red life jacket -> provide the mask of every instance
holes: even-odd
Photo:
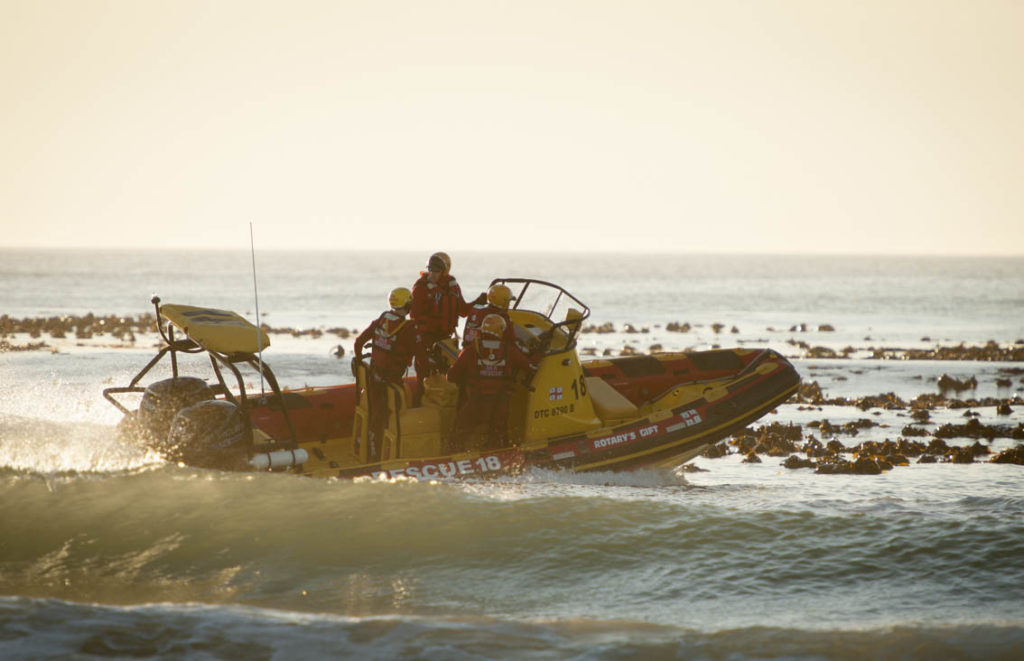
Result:
[[[476,338],[480,336],[480,327],[484,318],[490,314],[497,314],[505,320],[506,324],[505,338],[510,341],[514,341],[515,337],[511,320],[509,319],[507,311],[503,309],[492,305],[488,303],[472,306],[470,314],[467,317],[463,332],[463,346],[467,346],[475,342]]]
[[[411,315],[424,338],[430,337],[441,338],[448,337],[454,333],[460,316],[466,316],[466,304],[462,296],[460,287],[454,277],[446,276],[444,282],[436,285],[430,282],[428,275],[423,275],[413,286],[413,299]]]
[[[373,334],[371,360],[376,369],[384,376],[391,379],[400,378],[410,363],[415,346],[407,337],[410,327],[403,336],[399,334],[410,321],[406,318],[391,311],[386,311],[378,318]]]
[[[511,371],[504,343],[498,340],[484,338],[480,335],[474,342],[474,347],[476,354],[476,360],[468,376],[468,385],[481,394],[492,395],[502,392],[510,380]]]

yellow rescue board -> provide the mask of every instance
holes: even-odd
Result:
[[[239,315],[231,311],[183,305],[166,304],[160,307],[161,316],[180,329],[190,338],[208,350],[226,354],[241,353],[254,353],[271,345],[267,334]],[[262,346],[258,346],[257,333],[260,339]]]

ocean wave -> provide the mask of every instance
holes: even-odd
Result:
[[[223,607],[194,604],[149,604],[133,607],[114,607],[49,600],[0,598],[0,653],[9,660],[69,657],[115,657],[252,659],[290,657],[387,659],[411,657],[429,659],[731,659],[736,660],[774,658],[801,659],[1018,659],[1024,651],[1024,627],[1014,623],[969,623],[826,629],[757,626],[741,628],[700,630],[628,620],[562,619],[404,616],[348,617],[248,607]]]
[[[651,621],[669,623],[682,618],[750,623],[775,604],[790,604],[804,612],[811,600],[822,621],[840,621],[852,612],[870,619],[879,602],[926,614],[939,599],[964,616],[1006,601],[1005,614],[1021,614],[1019,585],[1024,569],[1018,546],[1024,530],[1021,518],[941,520],[856,512],[746,508],[742,488],[693,488],[682,482],[660,487],[637,486],[629,477],[617,484],[561,475],[530,474],[526,479],[467,483],[308,480],[289,475],[224,473],[165,465],[155,469],[59,476],[13,471],[0,475],[0,594],[136,605],[156,601],[261,605],[344,614],[472,614],[618,617],[625,613],[649,612]]]

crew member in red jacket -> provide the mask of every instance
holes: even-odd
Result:
[[[379,460],[384,427],[387,419],[387,388],[389,383],[401,386],[405,372],[415,357],[417,363],[426,361],[415,325],[407,317],[411,304],[412,294],[406,287],[392,289],[388,298],[391,309],[384,312],[375,320],[356,338],[354,348],[357,356],[361,355],[364,344],[371,343],[371,362],[368,372],[367,390],[369,409],[369,453],[373,460]]]
[[[429,355],[436,342],[450,337],[455,331],[459,317],[465,317],[471,312],[472,306],[464,300],[459,284],[450,273],[451,261],[447,253],[439,252],[432,254],[428,262],[427,271],[421,272],[420,277],[413,286],[411,316],[416,325],[424,351],[424,356]],[[426,360],[417,359],[415,370],[422,390],[422,379],[438,369]],[[482,302],[483,295],[476,302]]]
[[[508,407],[510,389],[518,372],[523,371],[532,376],[535,367],[506,335],[506,321],[497,314],[489,314],[481,323],[479,336],[472,343],[465,346],[447,373],[448,380],[463,386],[465,395],[457,413],[451,446],[454,453],[467,450],[467,442],[474,429],[481,424],[487,424],[487,447],[498,447],[507,443]]]
[[[490,314],[497,314],[503,318],[506,323],[506,338],[515,342],[514,329],[507,312],[510,302],[513,298],[510,288],[503,284],[495,284],[490,287],[486,294],[486,301],[472,305],[470,313],[467,317],[463,332],[463,347],[473,343],[479,334],[479,329],[483,319]]]

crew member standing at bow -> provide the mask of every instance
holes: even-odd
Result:
[[[366,387],[369,407],[369,422],[368,426],[369,450],[371,460],[379,460],[384,428],[387,420],[387,388],[389,383],[402,387],[404,374],[415,357],[417,362],[426,362],[415,326],[407,317],[411,306],[412,294],[406,287],[392,289],[388,299],[391,309],[384,312],[375,320],[356,338],[354,348],[357,356],[361,355],[363,347],[369,341],[372,347],[371,360]]]
[[[414,321],[424,350],[424,357],[433,350],[435,343],[453,335],[460,317],[466,317],[473,309],[463,298],[460,286],[450,272],[451,260],[446,253],[440,252],[432,254],[428,262],[427,269],[415,283],[412,289],[412,300],[411,317]],[[417,358],[416,371],[421,387],[423,378],[436,370],[428,361]]]
[[[481,321],[480,332],[473,342],[465,346],[446,374],[448,379],[464,388],[465,396],[457,413],[452,439],[452,452],[461,452],[467,449],[468,441],[474,429],[481,425],[486,425],[486,447],[494,448],[505,444],[508,439],[508,406],[511,387],[518,372],[523,371],[532,376],[534,366],[506,335],[506,322],[500,315],[491,313]],[[485,449],[475,442],[470,449]]]
[[[463,347],[473,343],[478,335],[482,321],[488,314],[498,314],[506,323],[506,338],[515,342],[514,330],[507,311],[513,297],[510,288],[503,284],[495,284],[490,287],[486,294],[486,301],[472,305],[470,313],[466,319],[463,334]]]

